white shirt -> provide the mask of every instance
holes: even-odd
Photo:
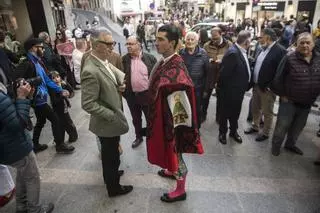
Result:
[[[251,73],[248,59],[247,54],[247,50],[246,50],[236,43],[235,43],[236,45],[240,50],[245,60],[247,67],[247,69],[249,77],[248,82],[250,82],[251,78]]]
[[[254,83],[258,83],[258,79],[260,71],[262,65],[264,60],[276,42],[273,42],[272,44],[268,46],[266,50],[262,50],[258,56],[256,62],[254,69],[254,74],[253,79]]]
[[[76,76],[76,80],[79,84],[80,82],[80,76],[81,64],[82,58],[84,53],[77,49],[74,49],[72,53],[72,60],[73,64],[74,72]],[[78,78],[79,76],[79,80]]]
[[[113,80],[117,83],[117,81],[115,75],[110,68],[108,60],[104,61],[103,61],[93,54],[91,52],[91,55],[97,59],[106,69],[110,74]]]

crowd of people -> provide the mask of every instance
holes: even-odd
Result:
[[[116,43],[110,31],[105,28],[94,27],[84,31],[78,27],[71,32],[60,26],[57,27],[56,40],[52,42],[47,32],[41,32],[38,37],[27,40],[23,46],[25,53],[23,58],[16,57],[18,53],[5,46],[6,33],[0,29],[0,174],[7,182],[3,190],[1,187],[0,204],[4,206],[16,193],[16,204],[17,212],[52,212],[55,206],[51,203],[47,205],[40,204],[40,178],[35,153],[46,150],[49,146],[40,143],[40,136],[46,120],[50,120],[56,153],[71,154],[76,149],[70,143],[77,142],[78,134],[69,112],[71,105],[69,99],[73,97],[75,90],[81,89],[81,106],[90,116],[89,130],[96,135],[96,139],[101,155],[103,177],[109,197],[113,197],[130,193],[133,189],[133,185],[120,185],[120,177],[124,174],[124,170],[119,170],[121,149],[120,136],[129,131],[129,125],[123,109],[122,96],[126,99],[130,111],[135,132],[132,148],[138,147],[146,136],[148,161],[161,167],[158,176],[176,180],[176,189],[161,196],[162,202],[173,202],[185,200],[187,195],[185,187],[188,170],[182,155],[186,153],[203,154],[200,133],[202,123],[206,121],[209,102],[214,90],[217,99],[215,118],[218,126],[220,144],[227,144],[228,123],[230,139],[242,144],[242,138],[238,131],[238,121],[245,92],[252,90],[248,120],[253,121],[249,129],[244,130],[244,134],[257,134],[256,141],[261,142],[267,140],[272,132],[273,112],[276,96],[280,97],[279,107],[275,129],[272,138],[272,155],[279,157],[283,141],[287,137],[283,148],[296,154],[303,155],[303,151],[295,144],[306,123],[311,107],[320,93],[320,53],[317,47],[320,37],[320,23],[313,32],[306,18],[297,23],[293,18],[287,21],[281,20],[265,21],[259,30],[255,24],[254,20],[248,19],[235,25],[231,19],[227,26],[216,26],[211,29],[210,39],[206,31],[194,32],[187,31],[184,22],[178,20],[157,26],[154,44],[158,53],[162,56],[158,61],[149,51],[147,33],[144,24],[140,21],[135,32],[128,18],[123,29],[128,53],[121,57],[114,49]],[[6,165],[17,169],[17,178],[15,187]],[[29,115],[32,106],[36,119],[34,128]],[[147,122],[146,128],[141,125],[143,113]],[[320,165],[320,151],[319,158],[315,161],[315,165]],[[69,135],[67,143],[65,139],[65,132]],[[143,51],[143,43],[147,51]]]

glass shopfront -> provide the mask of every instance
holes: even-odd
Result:
[[[245,12],[247,4],[248,3],[237,3],[236,6],[236,20],[240,19],[241,20],[243,21],[245,18]]]
[[[266,2],[262,1],[252,6],[252,18],[257,20],[259,29],[260,29],[260,27],[266,19],[269,20],[280,18],[284,15],[285,2]]]
[[[297,20],[300,20],[304,14],[308,15],[309,19],[309,21],[313,21],[314,14],[316,6],[316,0],[312,0],[308,1],[299,1],[298,4],[297,16]]]

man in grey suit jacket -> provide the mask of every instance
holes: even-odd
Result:
[[[101,154],[104,182],[105,182],[109,197],[111,197],[126,194],[132,191],[133,187],[130,185],[125,186],[118,183],[123,172],[119,172],[120,159],[119,148],[120,135],[125,134],[128,130],[128,124],[122,109],[122,100],[119,91],[122,92],[125,90],[124,77],[124,73],[108,62],[107,58],[110,53],[109,45],[114,45],[114,42],[110,42],[111,33],[106,31],[94,31],[91,35],[92,46],[93,50],[83,64],[83,68],[81,74],[81,89],[82,95],[81,100],[83,109],[91,115],[89,127],[89,130],[99,137],[101,144]]]

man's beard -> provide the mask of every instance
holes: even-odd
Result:
[[[38,49],[36,52],[36,55],[39,57],[43,57],[43,52],[42,51]]]

